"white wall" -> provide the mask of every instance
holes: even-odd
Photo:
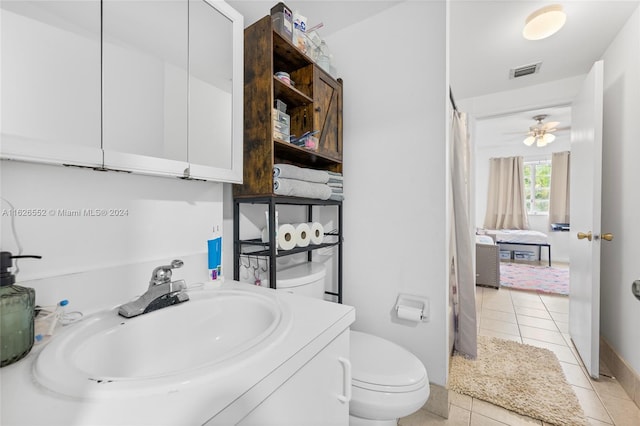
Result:
[[[640,278],[640,250],[638,243],[640,236],[640,222],[638,213],[640,209],[638,162],[640,158],[640,145],[638,141],[638,119],[640,115],[640,8],[636,10],[604,55],[604,118],[602,196],[602,231],[614,233],[615,239],[610,243],[602,242],[601,284],[601,332],[604,337],[635,371],[640,373],[640,346],[638,342],[638,325],[640,321],[640,303],[630,292],[632,281]]]
[[[447,235],[446,204],[447,159],[446,124],[447,92],[445,48],[446,30],[445,2],[403,2],[388,10],[327,37],[327,42],[333,54],[344,82],[344,222],[344,303],[357,307],[355,329],[373,333],[401,344],[417,355],[425,363],[431,383],[445,385],[447,374],[447,329],[448,283],[446,272]],[[397,320],[393,308],[399,293],[409,293],[430,297],[431,320],[427,323],[408,323]]]
[[[578,91],[585,75],[576,76],[541,84],[530,86],[515,90],[506,91],[470,98],[455,100],[459,108],[471,116],[478,118],[532,110],[550,106],[565,105],[571,103]],[[453,89],[455,94],[455,85]]]
[[[211,237],[213,225],[222,225],[222,184],[136,175],[116,172],[101,172],[85,169],[7,161],[0,161],[1,196],[18,209],[39,209],[45,216],[15,216],[15,227],[25,254],[42,255],[42,260],[21,260],[17,282],[36,288],[37,304],[53,304],[62,299],[69,299],[71,308],[87,312],[122,303],[146,290],[153,267],[168,263],[177,257],[185,261],[184,267],[174,273],[174,277],[187,279],[188,284],[207,279],[206,242]],[[19,252],[11,228],[10,206],[2,200],[1,245],[3,251]],[[107,216],[88,216],[84,209],[107,210]],[[110,210],[120,211],[121,216],[108,216]]]

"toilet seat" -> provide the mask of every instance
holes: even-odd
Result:
[[[394,393],[400,393],[416,391],[427,386],[427,375],[425,367],[416,356],[400,346],[385,339],[365,333],[351,330],[350,335],[350,346],[352,369],[352,386],[371,391]]]

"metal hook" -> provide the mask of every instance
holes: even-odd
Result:
[[[259,270],[261,269],[259,261],[259,257],[256,256],[256,259],[257,265],[254,269],[254,271],[255,285],[260,286],[262,285],[262,280],[261,282],[260,274]]]

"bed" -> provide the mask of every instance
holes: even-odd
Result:
[[[541,261],[542,248],[544,247],[548,249],[549,266],[551,266],[551,246],[548,241],[548,235],[542,232],[531,230],[524,230],[503,229],[499,230],[484,230],[484,234],[491,236],[499,246],[534,246],[538,247],[538,261]]]

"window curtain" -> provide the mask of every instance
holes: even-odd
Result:
[[[449,268],[450,294],[452,299],[454,318],[454,348],[460,353],[470,358],[477,358],[477,324],[476,320],[475,279],[473,267],[474,252],[475,248],[470,223],[470,191],[469,187],[470,165],[470,153],[465,114],[454,110],[452,119],[451,140],[451,158],[450,168],[451,176],[450,207],[451,215]]]
[[[529,229],[528,217],[525,207],[525,195],[523,165],[523,157],[507,157],[505,158],[490,158],[490,163],[487,208],[484,223],[484,227],[488,229]]]
[[[556,223],[570,223],[570,151],[552,153],[551,171],[552,170],[550,189],[549,224]]]

